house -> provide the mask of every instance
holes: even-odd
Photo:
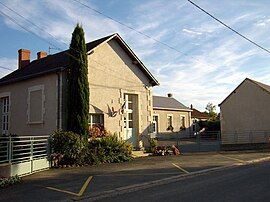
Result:
[[[90,92],[90,100],[89,123],[90,128],[94,124],[104,124],[105,128],[113,133],[117,133],[122,140],[127,140],[137,147],[142,145],[143,138],[148,134],[152,120],[153,115],[152,100],[152,87],[159,83],[125,42],[118,34],[113,34],[86,44],[87,48],[88,68],[88,76]],[[52,55],[48,55],[44,52],[37,52],[37,59],[30,62],[30,50],[20,49],[19,54],[18,69],[6,76],[0,79],[1,118],[0,123],[2,134],[14,134],[22,136],[27,136],[48,135],[58,129],[66,129],[67,125],[66,114],[66,93],[67,89],[66,82],[66,71],[68,64],[68,58],[67,51],[60,52]]]
[[[270,102],[270,86],[250,79],[246,78],[241,84],[236,87],[219,105],[221,113],[220,119],[221,123],[221,136],[222,144],[237,144],[260,143],[265,143],[269,142],[270,126],[270,116],[269,118],[270,110],[269,104]]]
[[[192,110],[191,114],[192,126],[192,130],[195,135],[198,131],[200,131],[201,127],[200,129],[199,122],[202,121],[207,121],[209,119],[209,115],[205,112],[202,112],[193,107],[193,106],[191,103],[190,109]]]
[[[169,134],[173,132],[177,132],[180,136],[181,137],[189,137],[191,133],[189,132],[191,132],[190,128],[192,124],[191,119],[191,110],[173,97],[173,96],[170,92],[167,97],[159,96],[153,96],[153,132],[157,134]]]

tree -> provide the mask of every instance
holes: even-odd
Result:
[[[68,111],[67,124],[68,122],[67,128],[68,130],[78,134],[84,135],[88,135],[88,125],[89,103],[89,93],[88,72],[88,68],[85,39],[84,35],[84,31],[82,27],[78,23],[73,32],[70,46],[69,51],[69,64],[67,74],[68,96],[67,103],[68,101]]]
[[[206,109],[207,112],[210,120],[216,120],[217,114],[215,111],[216,111],[216,106],[212,103],[208,103],[205,109]]]

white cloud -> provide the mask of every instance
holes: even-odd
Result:
[[[0,78],[11,72],[10,70],[5,69],[3,69],[6,68],[11,69],[16,70],[18,65],[17,64],[17,59],[12,58],[0,57],[0,71]],[[1,68],[2,67],[3,67],[5,68],[3,68]]]
[[[256,26],[261,27],[265,27],[270,25],[270,18],[265,18],[265,17],[262,19],[258,20],[255,24]]]
[[[36,1],[20,0],[13,1],[5,1],[6,4],[32,21],[47,30],[59,40],[56,41],[46,34],[39,31],[32,25],[0,6],[0,8],[16,19],[25,26],[45,38],[66,48],[68,47],[57,41],[61,40],[68,44],[74,27],[77,22],[82,23],[86,34],[86,40],[89,41],[118,31],[137,54],[160,81],[161,87],[154,87],[154,92],[164,95],[168,92],[172,92],[178,100],[188,105],[192,103],[196,107],[203,110],[208,102],[212,102],[217,105],[247,76],[262,81],[266,81],[270,78],[269,67],[265,65],[264,73],[259,74],[256,68],[259,64],[263,66],[268,60],[268,56],[258,49],[199,11],[194,13],[195,8],[186,2],[173,1],[167,2],[161,0],[153,1],[147,1],[133,6],[123,20],[117,17],[117,13],[113,11],[113,16],[132,27],[189,55],[188,57],[170,49],[154,40],[148,38],[137,33],[95,13],[73,1],[53,0]],[[206,2],[204,7],[212,11],[226,23],[248,36],[252,39],[261,43],[266,47],[270,47],[268,37],[270,20],[267,16],[269,12],[262,4],[248,2],[246,7],[243,3],[233,1],[229,3],[216,4]],[[10,65],[15,68],[18,60],[6,59],[6,63],[0,57],[0,65]],[[14,29],[21,30],[5,18],[6,25]],[[102,10],[92,1],[85,1],[89,6]],[[236,12],[238,3],[241,7],[241,12]],[[112,11],[115,6],[111,1]]]
[[[187,33],[188,36],[201,35],[202,35],[202,32],[199,32],[191,30],[184,28],[186,29],[182,29],[183,32]]]

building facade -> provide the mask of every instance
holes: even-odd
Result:
[[[269,105],[270,99],[270,86],[247,78],[233,91],[232,91],[224,101],[219,104],[221,114],[220,118],[221,124],[221,134],[222,144],[234,144],[257,143],[265,143],[269,142],[270,127],[269,122],[270,121],[269,117],[270,109]]]
[[[88,62],[88,72],[90,95],[89,128],[94,124],[104,124],[105,128],[112,133],[116,133],[121,139],[131,142],[136,147],[141,146],[146,139],[149,132],[153,116],[152,99],[152,87],[159,84],[153,76],[129,47],[118,34],[111,35],[86,44],[87,48]],[[68,56],[66,51],[47,56],[45,52],[39,52],[36,60],[30,62],[30,51],[21,49],[19,52],[19,69],[0,79],[0,96],[2,115],[0,119],[2,134],[7,135],[12,134],[28,136],[37,135],[48,135],[59,129],[66,129],[67,125],[66,108],[67,99],[66,94],[67,90],[66,81],[66,69],[68,65]]]
[[[187,107],[172,97],[172,94],[168,94],[168,97],[157,96],[153,96],[153,132],[157,134],[158,135],[163,135],[175,133],[181,137],[190,137],[191,135],[192,130],[191,125],[192,127],[191,116],[191,110]]]

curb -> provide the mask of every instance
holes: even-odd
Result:
[[[137,184],[121,187],[106,191],[96,193],[90,196],[90,195],[78,198],[74,198],[71,200],[76,201],[95,201],[110,197],[113,197],[127,193],[128,193],[141,190],[148,188],[154,187],[159,185],[163,185],[171,183],[176,182],[194,177],[203,175],[216,172],[223,170],[230,169],[241,166],[249,165],[266,161],[270,161],[270,157],[265,157],[263,158],[247,161],[244,163],[235,163],[231,165],[224,166],[212,168],[194,172],[191,173],[178,175],[161,179],[143,183]]]

